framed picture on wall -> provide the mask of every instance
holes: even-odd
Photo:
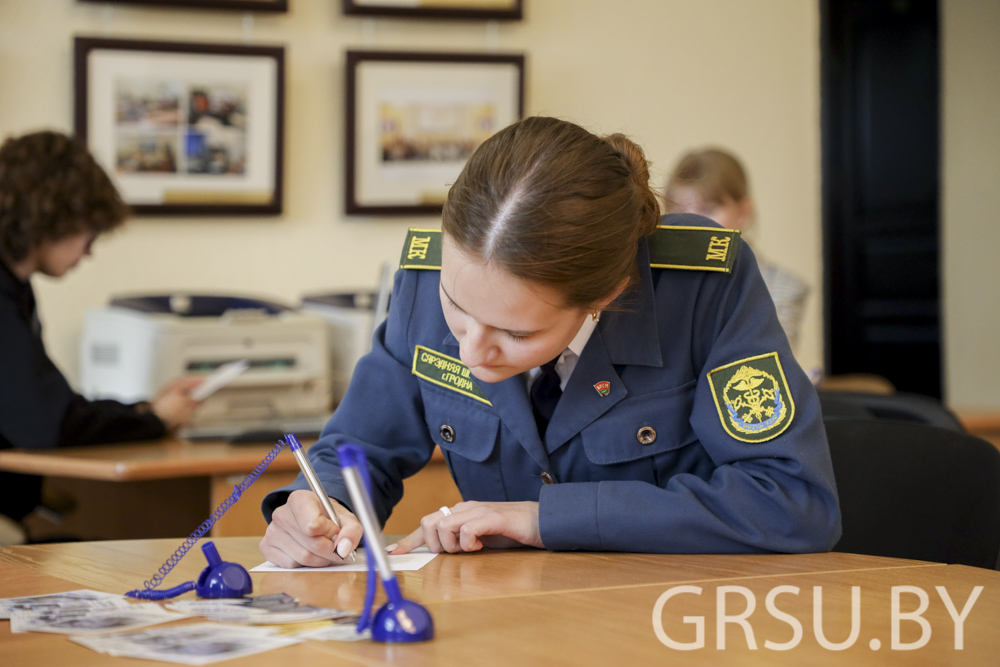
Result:
[[[109,2],[119,4],[154,6],[186,8],[234,10],[241,11],[288,12],[288,0],[77,0],[83,2],[95,4],[105,4]]]
[[[342,0],[344,14],[349,15],[407,17],[421,18],[503,20],[521,20],[523,0]]]
[[[151,215],[275,215],[282,211],[284,95],[284,47],[148,41],[77,37],[74,41],[75,130],[112,177],[126,201],[136,213]]]
[[[440,214],[449,187],[475,149],[489,136],[524,115],[524,55],[512,54],[436,53],[370,51],[347,51],[346,80],[345,196],[346,210],[349,214],[388,215]]]

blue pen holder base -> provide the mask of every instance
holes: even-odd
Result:
[[[434,637],[434,627],[433,620],[427,610],[417,603],[404,599],[397,602],[388,602],[375,613],[371,623],[371,636],[373,641],[388,643],[416,642],[429,640]]]
[[[223,562],[213,542],[208,541],[201,546],[209,565],[200,574],[195,585],[196,594],[201,598],[241,598],[252,593],[253,588],[250,576],[246,569],[240,564],[232,562]]]

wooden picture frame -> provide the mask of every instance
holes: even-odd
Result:
[[[346,58],[345,206],[347,214],[370,215],[440,215],[448,189],[477,146],[498,130],[521,118],[524,112],[524,56],[520,54],[441,53],[372,51],[347,51]]]
[[[77,0],[81,2],[96,4],[105,4],[109,3],[142,6],[193,9],[201,9],[284,13],[288,11],[288,0]]]
[[[343,14],[348,15],[357,15],[361,16],[469,20],[521,20],[523,16],[523,0],[342,0]]]
[[[284,47],[77,37],[74,41],[75,131],[111,176],[124,199],[136,213],[148,215],[274,215],[282,212],[284,105]]]

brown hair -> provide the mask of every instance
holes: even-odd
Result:
[[[665,196],[671,203],[678,187],[693,188],[704,201],[721,204],[729,200],[740,202],[749,195],[749,186],[745,171],[737,158],[730,153],[719,149],[705,149],[690,152],[683,156],[669,178],[665,191]],[[668,209],[673,209],[668,202]]]
[[[548,117],[528,117],[503,129],[478,147],[451,188],[444,208],[442,230],[462,251],[525,280],[553,287],[563,293],[565,308],[589,308],[614,293],[626,279],[637,284],[636,250],[640,239],[654,231],[659,219],[659,205],[649,185],[648,165],[641,148],[620,133],[601,138],[572,123]]]
[[[55,240],[83,232],[101,233],[121,226],[129,211],[110,179],[81,141],[56,132],[42,131],[6,140],[0,148],[0,256],[9,262],[22,261],[34,247],[47,240]]]

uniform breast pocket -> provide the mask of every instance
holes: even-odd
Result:
[[[425,419],[432,438],[442,449],[453,477],[465,500],[504,500],[504,495],[499,470],[499,453],[497,445],[499,437],[500,423],[499,417],[481,406],[474,400],[461,396],[451,396],[449,392],[432,387],[424,389]]]
[[[581,436],[587,459],[593,466],[606,466],[604,478],[623,479],[639,479],[659,483],[673,458],[675,453],[697,441],[697,437],[690,425],[690,417],[693,406],[696,380],[679,387],[627,398],[581,432]]]

